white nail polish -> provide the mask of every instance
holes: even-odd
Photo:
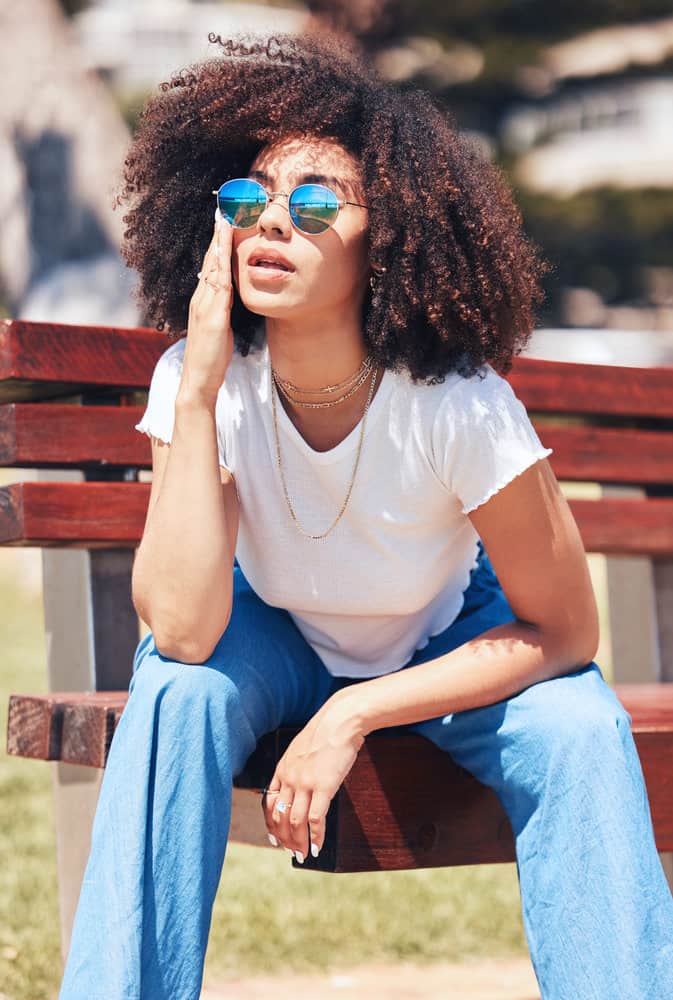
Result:
[[[297,860],[300,864],[303,864],[304,860],[304,856],[301,852],[297,851],[296,850],[295,855],[295,856]]]
[[[268,834],[268,838],[271,844],[275,847],[277,847],[279,843],[277,839],[273,834],[269,833]]]
[[[319,853],[319,849],[315,843],[311,843],[311,853],[313,857],[317,857]]]
[[[286,847],[284,847],[284,850],[291,855],[294,856],[294,851]]]

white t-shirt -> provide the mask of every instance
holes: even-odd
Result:
[[[487,364],[469,380],[454,372],[439,385],[414,384],[408,374],[385,370],[367,415],[360,461],[349,502],[340,521],[324,540],[307,539],[299,532],[288,510],[278,467],[271,406],[271,379],[268,348],[264,340],[262,348],[244,358],[235,350],[217,399],[216,414],[219,461],[233,473],[240,502],[240,518],[236,557],[253,590],[268,604],[285,609],[332,675],[367,678],[395,671],[455,620],[463,604],[463,594],[477,560],[479,537],[467,515],[535,461],[553,452],[543,446],[511,384]],[[276,408],[282,459],[290,499],[303,530],[317,535],[334,521],[346,495],[357,451],[361,422],[335,448],[318,453],[304,441],[276,396]],[[151,380],[147,408],[136,429],[170,443],[186,338],[173,342],[158,360]]]

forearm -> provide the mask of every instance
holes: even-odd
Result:
[[[514,695],[535,683],[568,672],[591,661],[595,653],[570,643],[566,636],[557,636],[521,621],[514,621],[493,627],[448,653],[429,661],[344,688],[332,697],[341,702],[340,709],[363,735],[380,728],[408,724],[494,703]]]
[[[219,466],[214,408],[179,397],[176,403],[174,431],[158,498],[148,519],[133,568],[133,596],[138,612],[151,628],[161,652],[197,660],[215,643],[228,624],[232,603],[233,553],[227,526]]]

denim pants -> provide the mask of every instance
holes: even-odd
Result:
[[[335,690],[358,680],[332,677],[285,611],[262,602],[235,563],[233,612],[230,623],[209,659],[197,665],[168,660],[157,651],[151,632],[140,641],[134,659],[128,701],[115,732],[102,782],[59,1000],[199,1000],[214,900],[224,861],[231,814],[232,777],[239,774],[261,735],[281,725],[303,725]],[[411,725],[497,793],[513,826],[525,934],[543,1000],[671,1000],[673,996],[673,900],[656,850],[647,795],[628,716],[594,661],[565,675],[531,685],[517,695],[488,706],[462,711]],[[494,626],[515,619],[481,543],[459,617],[401,669],[438,657]]]

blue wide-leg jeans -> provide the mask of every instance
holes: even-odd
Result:
[[[332,677],[285,611],[267,605],[254,593],[237,564],[234,568],[234,601],[231,622],[209,659],[196,665],[166,659],[157,651],[151,632],[140,641],[135,654],[128,701],[114,735],[102,782],[59,1000],[199,1000],[212,911],[224,861],[231,814],[232,778],[240,772],[261,735],[281,725],[303,725],[336,690],[357,680]],[[655,844],[643,775],[626,713],[594,661],[560,677],[538,683],[501,702],[416,723],[409,728],[429,738],[498,795],[513,826],[525,933],[543,1000],[671,1000],[673,996],[673,902]],[[401,669],[438,657],[496,625],[515,619],[481,543],[461,612],[449,628],[432,640]]]

